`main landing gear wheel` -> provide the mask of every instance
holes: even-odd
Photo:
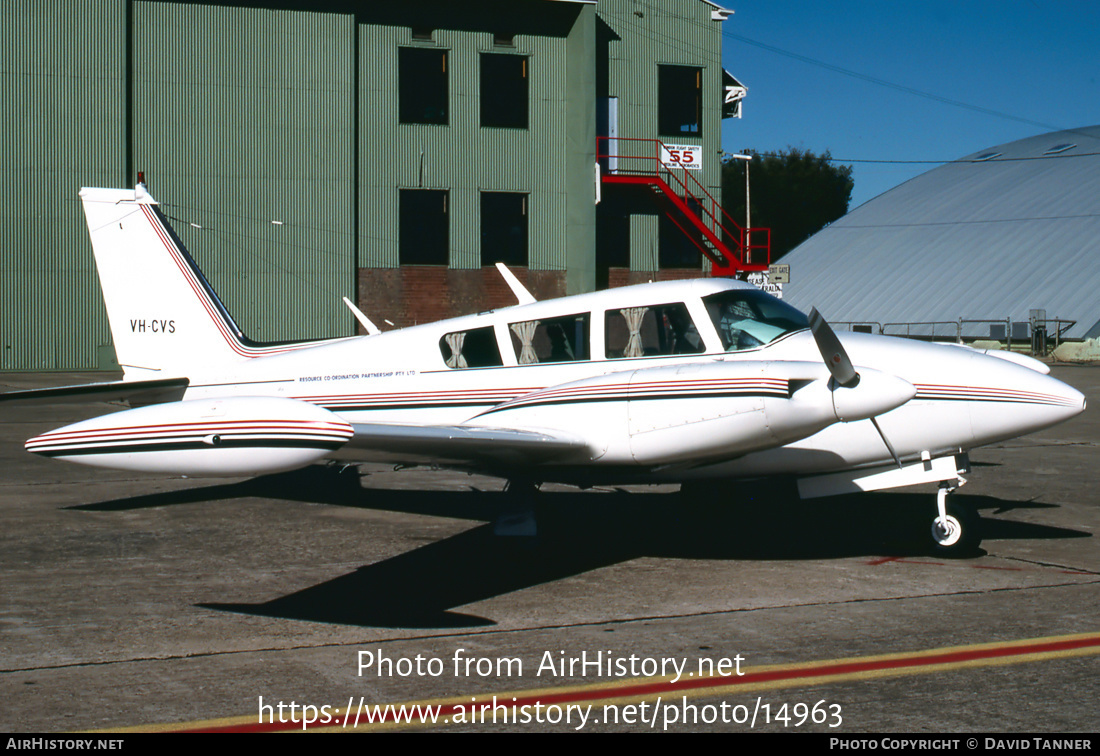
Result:
[[[947,501],[947,494],[956,489],[944,482],[937,491],[937,514],[931,524],[932,549],[941,556],[954,557],[970,556],[976,552],[981,542],[980,519],[975,511],[967,506]]]

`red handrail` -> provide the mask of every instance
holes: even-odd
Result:
[[[604,170],[604,180],[609,182],[646,183],[655,185],[681,201],[675,205],[689,218],[693,216],[699,231],[729,260],[718,260],[703,247],[699,248],[725,273],[749,267],[764,269],[770,261],[770,228],[760,227],[744,228],[729,214],[688,168],[676,170],[661,160],[662,149],[669,153],[668,147],[658,139],[600,136],[597,140],[597,158]],[[617,154],[618,143],[647,143],[653,147],[652,154]],[[688,199],[694,201],[710,224],[692,212],[687,204]],[[754,252],[762,252],[765,260],[760,262]],[[737,249],[731,250],[724,239],[729,239]],[[624,167],[619,161],[628,161]]]

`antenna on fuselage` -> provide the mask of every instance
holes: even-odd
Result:
[[[364,328],[368,335],[375,335],[381,333],[380,329],[372,323],[362,311],[348,298],[345,296],[341,298],[351,311],[358,321]]]
[[[535,298],[503,263],[497,261],[496,266],[507,284],[513,293],[517,298],[519,304],[531,304],[537,301]]]

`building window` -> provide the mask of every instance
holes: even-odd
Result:
[[[527,194],[519,193],[496,192],[481,192],[481,265],[486,266],[501,262],[511,266],[528,266],[528,256]]]
[[[658,68],[658,128],[660,136],[702,136],[702,69],[697,67],[662,65]]]
[[[528,58],[523,56],[502,54],[484,53],[480,55],[480,107],[481,127],[515,128],[528,129]]]
[[[399,205],[399,260],[401,265],[448,265],[449,259],[448,191],[444,190],[400,190]]]
[[[427,48],[399,48],[399,119],[401,123],[448,124],[447,51]]]

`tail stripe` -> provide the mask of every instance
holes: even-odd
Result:
[[[148,205],[141,205],[141,209],[183,276],[232,351],[243,357],[250,358],[284,353],[315,345],[322,342],[312,341],[263,347],[248,346],[242,341],[240,331],[198,270],[197,266],[187,253],[173,239],[158,213]]]

